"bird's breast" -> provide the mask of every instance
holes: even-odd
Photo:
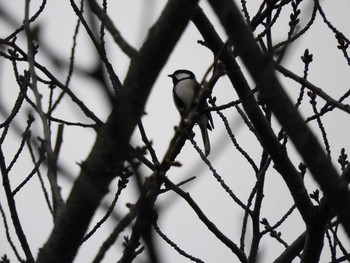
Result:
[[[174,88],[174,98],[178,108],[184,107],[186,110],[189,109],[190,106],[195,95],[195,86],[193,82],[193,80],[189,80],[185,79],[187,80],[183,80],[176,84]],[[179,104],[176,100],[180,100],[182,105],[177,105]]]

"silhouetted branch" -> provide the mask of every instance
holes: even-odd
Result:
[[[302,181],[299,174],[289,159],[287,154],[280,144],[277,138],[260,109],[243,74],[234,57],[228,50],[224,50],[220,58],[225,65],[228,73],[228,76],[242,101],[242,104],[246,112],[257,132],[259,141],[269,153],[274,161],[276,170],[282,175],[287,184],[299,210],[305,222],[307,222],[312,215],[311,211],[313,206]],[[215,31],[213,27],[207,19],[201,9],[197,9],[197,12],[193,19],[195,23],[211,50],[215,54],[221,50],[223,43]]]
[[[147,39],[137,55],[132,59],[130,68],[112,111],[105,125],[100,129],[94,146],[86,161],[81,164],[81,172],[73,187],[63,212],[56,224],[50,237],[38,255],[38,262],[54,261],[59,262],[70,262],[76,254],[83,236],[92,217],[101,200],[108,191],[108,185],[116,176],[120,175],[123,165],[123,161],[128,158],[128,143],[131,135],[144,110],[145,103],[158,74],[168,57],[185,27],[196,5],[196,1],[169,1],[163,13],[149,34]],[[134,232],[136,236],[131,238],[130,244],[122,262],[128,262],[136,250],[138,237],[142,230]],[[75,10],[80,17],[79,10]],[[182,12],[182,16],[177,15]]]
[[[128,44],[124,38],[123,38],[118,30],[115,26],[110,18],[99,6],[95,0],[89,0],[89,2],[91,9],[96,15],[104,25],[106,28],[110,33],[114,40],[123,51],[123,52],[131,58],[137,54],[137,52],[132,46]]]
[[[17,211],[16,204],[14,197],[13,197],[11,188],[10,183],[10,179],[8,174],[4,156],[2,148],[0,146],[0,170],[2,177],[2,181],[6,196],[12,220],[16,233],[26,257],[26,261],[29,263],[34,263],[34,259],[31,251],[29,245],[28,241],[23,230],[22,225],[20,221],[20,218]]]
[[[269,58],[262,54],[254,39],[252,34],[242,18],[234,3],[226,0],[214,1],[209,1],[216,13],[233,43],[239,54],[261,91],[261,98],[272,110],[281,124],[285,129],[308,166],[317,182],[318,182],[338,214],[347,233],[350,237],[350,193],[346,185],[340,178],[310,129],[306,125],[304,121],[286,94],[281,85],[274,75],[273,66]]]
[[[216,227],[214,223],[209,220],[205,215],[204,213],[196,203],[191,197],[190,194],[185,192],[174,184],[167,178],[165,176],[165,185],[169,188],[175,192],[185,200],[192,208],[200,219],[217,238],[222,242],[239,258],[241,262],[249,262],[246,256],[243,251],[240,250],[237,245],[228,238]]]

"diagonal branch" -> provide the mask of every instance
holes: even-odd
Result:
[[[189,193],[184,192],[183,190],[174,184],[166,177],[165,178],[165,183],[168,188],[172,190],[184,199],[191,207],[200,219],[217,238],[229,248],[230,248],[233,253],[239,258],[240,262],[249,262],[246,256],[242,250],[240,250],[238,246],[231,240],[224,235],[217,227],[214,223],[210,221],[204,213],[192,198]]]
[[[199,7],[193,19],[193,21],[204,38],[208,46],[216,56],[221,53],[220,59],[222,60],[227,68],[229,78],[236,90],[242,102],[242,104],[247,114],[255,128],[258,134],[258,138],[262,145],[266,149],[273,159],[276,169],[283,177],[291,193],[301,215],[306,223],[307,223],[312,215],[312,210],[313,206],[300,176],[298,172],[290,160],[287,154],[283,149],[257,103],[249,86],[245,78],[232,53],[226,49],[222,49],[224,44],[207,18],[202,10]]]
[[[306,124],[277,79],[274,72],[272,60],[263,54],[255,41],[251,31],[244,21],[239,11],[234,2],[227,0],[209,0],[210,3],[225,29],[238,53],[261,92],[261,99],[270,107],[282,126],[287,132],[302,157],[305,161],[315,179],[319,184],[339,217],[346,232],[350,237],[350,193],[344,180],[340,177],[315,136]]]
[[[320,88],[311,83],[307,80],[301,77],[300,77],[291,71],[280,65],[281,64],[274,63],[274,66],[276,70],[277,70],[286,77],[294,80],[310,90],[322,98],[330,105],[343,111],[347,113],[350,113],[350,106],[347,104],[342,104],[341,102],[334,99],[325,92]]]
[[[90,7],[92,11],[102,22],[111,35],[114,40],[125,54],[130,58],[132,58],[137,53],[136,49],[135,49],[123,38],[121,34],[115,26],[110,18],[102,9],[97,3],[95,0],[89,0]]]
[[[145,104],[155,81],[159,73],[185,28],[197,3],[195,0],[170,0],[157,22],[149,32],[147,39],[137,55],[132,59],[125,81],[106,124],[99,131],[95,143],[86,161],[82,163],[80,173],[67,200],[66,205],[55,226],[48,240],[39,253],[37,262],[72,262],[77,252],[83,237],[93,216],[101,201],[108,191],[109,184],[116,176],[120,175],[123,162],[128,158],[128,144],[130,137],[143,113]]]
[[[5,192],[12,220],[16,233],[26,257],[26,262],[33,263],[34,259],[27,239],[23,230],[21,222],[17,211],[15,199],[12,195],[9,176],[7,170],[5,162],[5,158],[1,146],[0,148],[0,170],[2,178],[2,182]]]

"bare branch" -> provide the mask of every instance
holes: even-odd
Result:
[[[55,226],[48,241],[40,251],[38,258],[39,262],[53,261],[60,262],[70,262],[76,254],[88,225],[101,200],[108,191],[108,185],[121,171],[123,162],[128,156],[128,142],[135,127],[142,115],[147,98],[158,74],[187,24],[197,1],[169,1],[164,11],[158,21],[150,32],[146,41],[138,54],[133,59],[122,89],[119,94],[114,107],[105,125],[100,129],[94,146],[86,161],[82,163],[81,172],[73,187],[63,212]],[[182,12],[182,16],[177,15]]]
[[[261,97],[263,101],[269,105],[281,124],[286,130],[299,152],[302,156],[317,182],[318,182],[338,214],[347,233],[350,237],[350,193],[345,183],[339,176],[314,135],[306,125],[304,121],[286,94],[281,85],[275,76],[271,60],[262,53],[256,43],[250,30],[243,20],[237,8],[234,3],[226,0],[214,1],[209,1],[234,44],[239,54],[261,91]]]

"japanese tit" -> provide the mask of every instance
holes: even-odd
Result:
[[[201,87],[195,77],[194,73],[188,70],[182,69],[174,71],[174,73],[168,76],[172,78],[173,84],[173,97],[175,105],[179,112],[187,112],[189,109],[194,98],[197,94]],[[203,140],[205,155],[208,156],[210,152],[210,145],[208,133],[208,130],[212,130],[214,128],[211,114],[209,112],[202,114],[197,122],[200,128]],[[198,109],[199,113],[201,113],[203,109],[207,108],[208,106],[207,102],[203,102]]]

